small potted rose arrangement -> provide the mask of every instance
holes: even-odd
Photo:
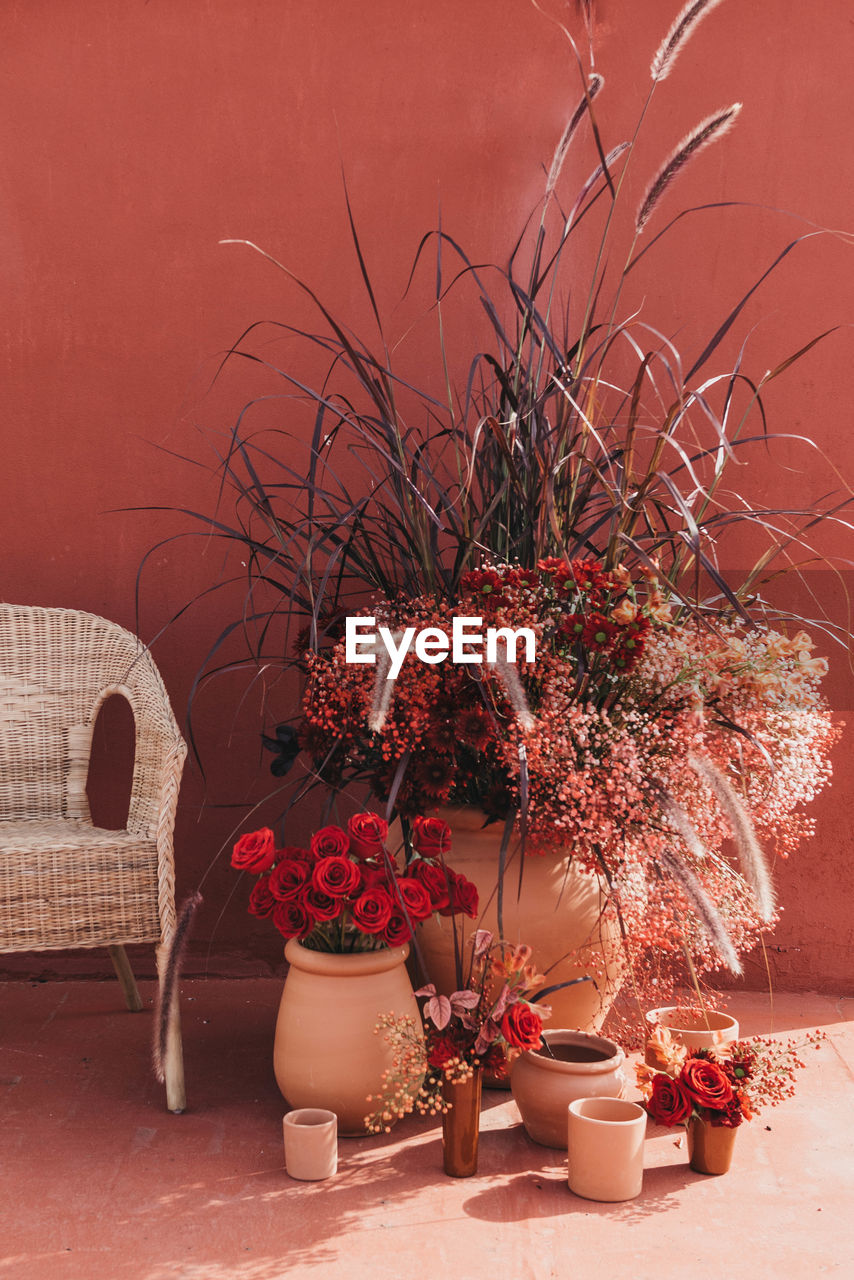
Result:
[[[414,927],[435,912],[446,916],[462,914],[475,919],[479,905],[476,886],[445,864],[448,827],[434,818],[416,817],[412,824],[412,845],[410,861],[402,868],[387,848],[388,824],[375,813],[361,812],[350,818],[346,829],[331,824],[314,833],[308,847],[277,846],[273,832],[267,827],[244,836],[235,844],[230,865],[258,877],[250,893],[248,911],[256,917],[269,919],[285,940],[297,939],[306,949],[336,953],[360,952],[402,946],[411,939]]]
[[[443,1167],[450,1176],[469,1176],[477,1171],[477,1161],[482,1074],[485,1069],[499,1076],[506,1072],[507,1055],[540,1047],[543,1021],[551,1010],[536,1004],[537,994],[546,979],[530,964],[531,948],[495,939],[490,931],[478,929],[469,941],[470,956],[462,988],[447,995],[438,993],[432,982],[414,993],[425,1000],[422,1011],[424,1022],[385,1015],[376,1026],[392,1049],[393,1063],[384,1075],[382,1091],[370,1100],[376,1108],[365,1120],[369,1131],[380,1132],[399,1116],[413,1112],[443,1116]]]
[[[765,1037],[737,1040],[716,1051],[707,1048],[687,1049],[672,1038],[667,1028],[657,1027],[651,1039],[656,1067],[642,1061],[637,1067],[637,1078],[647,1113],[654,1122],[667,1127],[686,1126],[690,1164],[695,1171],[712,1174],[725,1174],[731,1165],[736,1129],[746,1120],[752,1120],[765,1106],[772,1106],[793,1095],[795,1071],[805,1066],[800,1055],[802,1046],[791,1039],[785,1042]],[[824,1034],[811,1032],[804,1043],[819,1046]]]

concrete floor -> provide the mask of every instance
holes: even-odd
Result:
[[[165,1112],[163,1092],[148,1070],[151,1013],[128,1014],[114,982],[0,983],[0,1280],[274,1280],[281,1276],[523,1280],[588,1275],[649,1280],[713,1277],[742,1280],[854,1277],[854,1001],[811,995],[776,995],[772,1026],[767,996],[737,995],[729,1002],[745,1033],[824,1027],[830,1038],[819,1053],[811,1051],[795,1098],[739,1130],[733,1170],[720,1179],[692,1173],[677,1132],[649,1127],[644,1188],[639,1200],[606,1206],[577,1199],[565,1186],[565,1159],[527,1139],[508,1093],[485,1092],[479,1175],[458,1182],[442,1175],[440,1127],[410,1118],[384,1138],[341,1140],[339,1174],[327,1183],[297,1184],[283,1172],[281,1102],[271,1072],[271,1042],[281,984],[271,980],[185,981],[183,1004],[189,1111],[180,1117]]]

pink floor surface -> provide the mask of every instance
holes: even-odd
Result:
[[[339,1174],[325,1183],[295,1183],[284,1172],[281,1130],[282,1104],[271,1071],[271,1039],[281,985],[273,980],[186,981],[183,1004],[189,1110],[171,1116],[149,1069],[150,1013],[128,1014],[115,982],[0,982],[0,1280],[277,1280],[278,1276],[428,1280],[525,1280],[600,1275],[622,1279],[808,1280],[820,1276],[854,1276],[854,999],[776,994],[772,1016],[767,995],[737,994],[729,1003],[745,1034],[772,1031],[781,1035],[821,1027],[829,1037],[819,1053],[811,1050],[795,1098],[740,1129],[732,1171],[721,1179],[692,1173],[677,1132],[649,1126],[643,1192],[635,1201],[610,1206],[579,1200],[565,1186],[565,1156],[529,1141],[508,1093],[484,1093],[479,1175],[457,1182],[442,1173],[440,1126],[411,1118],[380,1139],[341,1139]],[[150,1010],[151,983],[142,991]]]

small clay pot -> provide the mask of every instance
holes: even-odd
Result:
[[[732,1159],[737,1128],[726,1126],[717,1126],[706,1120],[694,1115],[689,1122],[687,1128],[687,1143],[690,1167],[697,1172],[710,1175],[722,1175],[729,1171]]]
[[[737,1021],[728,1014],[715,1010],[702,1011],[685,1009],[677,1006],[654,1009],[645,1014],[651,1032],[657,1026],[665,1027],[675,1041],[690,1050],[701,1049],[719,1050],[738,1039],[739,1029]],[[665,1068],[653,1045],[647,1044],[645,1058],[647,1065],[660,1069]]]
[[[646,1113],[638,1104],[622,1099],[605,1097],[580,1098],[569,1105],[567,1121],[568,1185],[575,1194],[590,1200],[609,1202],[626,1201],[640,1194],[642,1187],[646,1125]]]
[[[540,1145],[566,1150],[567,1142],[567,1109],[570,1103],[585,1097],[620,1097],[626,1084],[622,1068],[625,1055],[616,1043],[603,1037],[574,1031],[555,1029],[543,1033],[544,1048],[523,1053],[512,1063],[510,1078],[512,1092],[528,1135]]]

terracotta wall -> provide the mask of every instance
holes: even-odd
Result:
[[[412,4],[293,0],[133,0],[34,0],[4,7],[0,98],[2,330],[4,408],[2,485],[4,598],[88,608],[135,627],[135,588],[140,559],[158,543],[191,526],[173,514],[129,508],[212,508],[216,490],[209,473],[174,457],[209,458],[204,431],[228,425],[243,402],[267,386],[249,364],[212,384],[222,353],[254,320],[311,323],[306,300],[262,258],[219,241],[230,236],[253,240],[301,274],[355,327],[369,315],[347,229],[342,168],[382,310],[396,335],[419,310],[419,296],[395,313],[416,244],[442,208],[443,225],[481,259],[503,259],[539,192],[556,138],[577,96],[577,77],[566,38],[526,0],[433,0]],[[694,123],[723,103],[745,103],[736,131],[682,177],[671,207],[706,200],[755,202],[761,209],[727,208],[686,220],[661,247],[638,288],[660,327],[692,352],[790,239],[816,226],[852,229],[849,129],[854,32],[847,0],[824,0],[817,17],[793,0],[729,0],[710,16],[655,99],[640,148],[630,208],[642,193],[644,177]],[[824,328],[841,326],[768,397],[777,430],[811,434],[849,477],[854,476],[850,424],[853,247],[826,234],[803,243],[745,310],[738,333],[751,333],[747,362],[759,374]],[[226,676],[202,698],[198,726],[208,779],[189,769],[178,830],[180,891],[205,881],[196,950],[212,970],[236,972],[276,961],[277,948],[229,896],[234,880],[220,851],[269,783],[257,746],[257,687],[237,719],[238,678]],[[777,985],[850,991],[850,767],[843,743],[834,791],[817,806],[818,836],[778,874],[785,910],[771,957]],[[633,122],[648,85],[648,60],[678,6],[675,0],[596,0],[594,8],[605,87],[597,105],[611,142]],[[140,633],[152,640],[184,603],[224,573],[222,549],[198,539],[157,546],[141,577]],[[235,600],[213,597],[171,626],[154,647],[180,718],[192,679]],[[784,502],[840,483],[819,456],[793,444],[754,461],[742,487]],[[425,322],[408,339],[408,366],[435,369],[435,333]],[[851,706],[851,677],[838,650],[829,687],[841,713]],[[102,735],[96,768],[107,775],[124,735],[120,717]],[[831,609],[841,601],[840,581],[813,571],[809,583]],[[550,3],[581,38],[578,9]],[[117,807],[106,784],[99,802],[109,816]]]

